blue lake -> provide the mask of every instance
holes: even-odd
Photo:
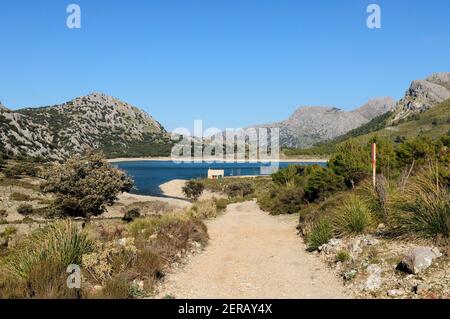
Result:
[[[153,195],[160,196],[163,194],[158,186],[174,179],[184,179],[186,180],[198,178],[206,178],[208,169],[223,169],[225,176],[239,176],[262,175],[267,175],[272,171],[270,163],[201,163],[175,163],[171,161],[132,161],[128,162],[110,163],[113,165],[125,171],[135,181],[135,187],[131,192],[135,194],[144,195]],[[279,162],[280,169],[289,165],[310,165],[314,164],[327,165],[323,163]]]

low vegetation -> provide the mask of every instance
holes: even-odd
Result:
[[[200,182],[195,180],[191,180],[186,182],[186,183],[182,188],[182,190],[186,197],[190,199],[196,200],[200,197],[204,190],[204,185]]]
[[[66,161],[64,164],[59,164],[45,171],[44,174],[45,181],[42,186],[43,193],[51,193],[55,195],[54,208],[55,213],[59,216],[72,217],[82,217],[88,219],[93,216],[97,216],[101,214],[105,211],[106,205],[110,205],[117,199],[117,195],[122,192],[129,191],[133,186],[132,181],[125,173],[111,166],[106,162],[101,154],[95,153],[91,153],[84,157],[75,156]]]

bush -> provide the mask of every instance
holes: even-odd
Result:
[[[29,195],[21,193],[20,193],[15,192],[10,195],[10,200],[17,201],[30,201],[31,199],[31,197]]]
[[[22,204],[18,206],[17,211],[20,214],[24,216],[27,216],[33,214],[34,210],[32,205],[26,204]]]
[[[183,187],[182,190],[186,197],[190,199],[196,200],[200,197],[204,190],[204,186],[201,182],[193,180],[189,181],[187,181]]]
[[[259,205],[261,209],[268,212],[273,215],[288,214],[294,214],[299,212],[302,208],[305,202],[304,199],[304,193],[302,188],[298,186],[290,187],[275,186],[268,191],[259,195],[257,199]]]
[[[3,169],[3,171],[4,175],[9,178],[16,178],[22,175],[36,177],[39,171],[35,164],[29,163],[19,163]]]
[[[403,198],[398,204],[399,210],[394,218],[397,225],[395,231],[402,233],[417,234],[423,237],[440,238],[448,239],[450,228],[450,190],[443,185],[441,178],[432,170],[422,170],[418,175],[413,178],[407,183],[405,192]]]
[[[304,194],[303,190],[299,186],[294,188],[283,188],[278,191],[277,199],[276,204],[272,209],[271,213],[276,215],[281,214],[295,214],[299,212],[304,204],[303,198]]]
[[[17,229],[13,226],[8,226],[10,227],[6,227],[2,233],[0,233],[0,237],[7,238],[8,238],[13,235],[17,232]]]
[[[132,298],[132,286],[130,282],[123,276],[118,275],[106,281],[104,286],[101,292],[99,297],[106,299],[128,299]]]
[[[245,181],[240,181],[227,185],[225,189],[225,193],[230,197],[246,197],[251,195],[255,192],[254,191],[253,185],[249,182]]]
[[[371,213],[364,201],[357,196],[353,195],[344,202],[342,207],[339,210],[335,218],[334,223],[334,229],[338,235],[345,235],[360,234],[366,232],[372,224],[372,218]]]
[[[201,200],[203,201],[199,201],[194,205],[193,205],[189,212],[192,217],[195,218],[204,219],[217,217],[218,212],[215,200]]]
[[[66,272],[66,268],[62,266],[60,262],[52,259],[44,259],[34,264],[30,267],[27,278],[19,280],[13,277],[7,277],[0,280],[0,299],[25,298],[48,299],[57,299],[82,298],[82,291],[77,289],[69,289],[66,282],[68,274]]]
[[[122,219],[123,221],[130,222],[137,218],[138,218],[141,216],[140,209],[138,208],[132,208],[127,211]]]
[[[44,261],[49,260],[60,265],[64,268],[71,264],[81,264],[83,254],[89,253],[92,249],[92,243],[83,232],[79,231],[76,225],[68,221],[59,221],[36,231],[25,237],[11,252],[6,261],[6,269],[9,275],[19,279],[28,279],[32,270]]]
[[[319,201],[330,195],[335,192],[343,188],[344,184],[344,181],[342,177],[337,175],[329,169],[318,165],[314,165],[307,168],[307,181],[304,189],[305,191],[305,199],[309,202]]]
[[[220,212],[226,210],[228,203],[228,199],[222,198],[220,198],[215,200],[216,210]]]
[[[351,139],[337,146],[337,150],[329,160],[329,167],[338,175],[343,177],[348,186],[353,187],[370,174],[370,153],[355,140]]]
[[[327,219],[322,219],[317,222],[313,227],[310,234],[308,236],[308,246],[309,250],[315,250],[324,244],[328,243],[328,242],[333,236],[333,228],[331,222]]]
[[[42,187],[43,193],[55,193],[55,201],[54,206],[59,215],[70,217],[83,217],[88,219],[92,216],[96,216],[102,214],[105,210],[107,205],[112,205],[117,198],[118,194],[125,191],[129,191],[132,187],[132,180],[127,177],[125,173],[113,167],[106,162],[101,154],[91,153],[84,157],[75,156],[71,158],[64,163],[51,168],[45,172],[44,176],[46,180]]]
[[[352,258],[351,257],[348,251],[344,250],[340,250],[337,254],[336,256],[336,260],[337,262],[341,262],[343,263],[348,261]]]

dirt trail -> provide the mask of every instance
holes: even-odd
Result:
[[[159,297],[169,295],[180,298],[345,298],[344,288],[337,278],[317,259],[305,251],[305,247],[301,239],[297,236],[295,227],[297,222],[297,216],[271,216],[261,211],[256,202],[247,202],[229,205],[225,214],[213,220],[207,222],[208,229],[211,239],[204,252],[195,256],[184,266],[168,274],[160,289]]]

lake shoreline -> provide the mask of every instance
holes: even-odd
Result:
[[[126,158],[122,157],[118,158],[107,159],[107,162],[112,163],[128,162],[143,161],[172,161],[172,157],[134,157]],[[272,160],[274,159],[264,161],[263,163],[274,162],[279,162],[286,163],[284,162],[305,163],[326,163],[329,161],[326,159],[322,159],[310,158],[308,159],[286,159]],[[234,160],[224,160],[219,163],[239,163]],[[212,162],[216,159],[207,158],[203,158],[203,162],[208,162],[208,161]],[[246,161],[242,163],[252,163],[247,161]]]

